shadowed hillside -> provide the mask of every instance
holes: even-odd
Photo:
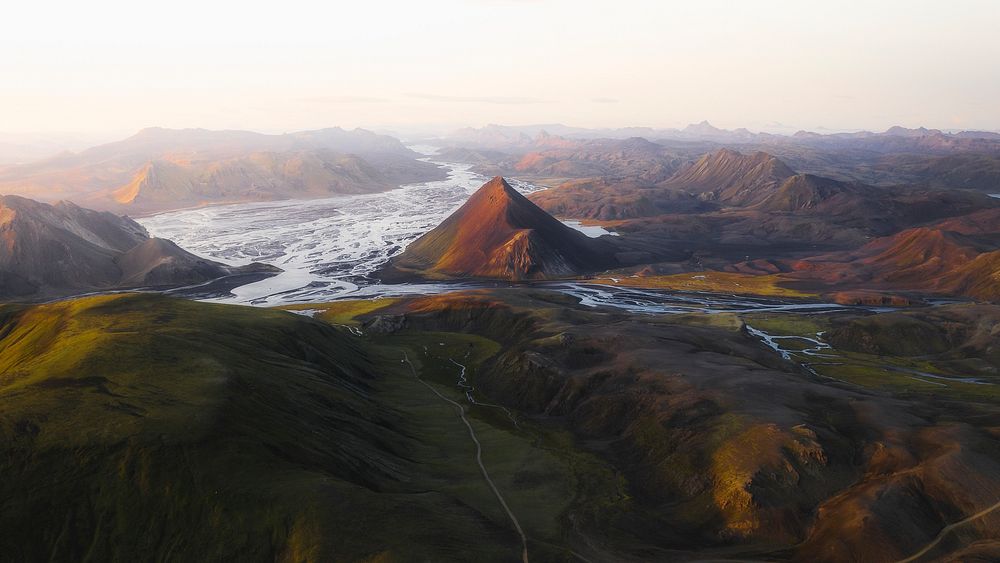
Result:
[[[50,205],[15,196],[0,196],[0,299],[45,297],[126,287],[171,286],[199,283],[234,274],[272,275],[280,269],[256,263],[242,267],[232,267],[195,256],[169,241],[151,238],[143,227],[127,217],[85,209],[67,202]]]

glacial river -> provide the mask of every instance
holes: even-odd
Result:
[[[246,203],[214,206],[163,213],[138,220],[155,236],[171,239],[182,247],[198,255],[231,265],[243,265],[255,260],[281,267],[285,272],[268,279],[236,288],[230,296],[216,297],[213,301],[269,306],[281,304],[326,301],[339,298],[434,292],[474,286],[478,284],[410,284],[390,285],[374,284],[367,276],[404,249],[407,244],[435,226],[464,203],[488,178],[470,171],[470,165],[432,161],[448,169],[447,180],[411,184],[384,193],[338,196],[322,199]],[[544,189],[529,183],[508,179],[512,186],[525,194]],[[567,223],[592,237],[608,233],[602,229]],[[418,146],[413,149],[429,154],[434,149]]]
[[[402,251],[408,243],[435,226],[463,203],[487,179],[469,170],[470,165],[442,163],[450,173],[446,180],[407,185],[384,193],[336,196],[322,199],[233,204],[163,213],[139,220],[153,235],[170,239],[192,252],[233,266],[256,261],[272,264],[285,270],[279,275],[234,289],[231,296],[213,299],[217,301],[268,306],[285,303],[313,302],[353,296],[361,297],[381,295],[390,289],[384,286],[373,287],[367,276],[388,260]],[[510,182],[524,194],[541,189],[526,183]],[[400,286],[392,291],[403,293],[435,289]]]
[[[412,184],[387,192],[362,195],[344,195],[322,199],[230,204],[163,213],[138,220],[155,236],[171,239],[187,250],[207,258],[232,265],[242,265],[256,260],[283,268],[282,274],[232,289],[230,294],[208,298],[212,301],[262,306],[329,301],[342,298],[366,298],[442,292],[465,288],[502,286],[506,284],[474,282],[394,284],[379,284],[368,276],[404,249],[407,244],[435,226],[465,202],[488,179],[470,170],[470,165],[435,161],[430,155],[424,159],[445,167],[449,174],[446,180]],[[843,308],[839,305],[728,295],[619,288],[572,282],[554,282],[537,284],[579,297],[585,306],[607,306],[643,313],[790,311],[820,312]],[[610,234],[599,227],[566,223],[592,237]],[[526,194],[543,189],[533,184],[509,179],[513,187]],[[434,151],[432,147],[412,147],[429,155]]]

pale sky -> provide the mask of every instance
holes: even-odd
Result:
[[[333,126],[374,128],[549,123],[594,127],[644,126],[671,127],[707,119],[717,126],[770,130],[782,128],[883,129],[891,125],[1000,130],[1000,1],[805,1],[527,0],[317,1],[103,0],[52,2],[6,2],[0,12],[0,132],[131,131],[148,126],[226,128],[284,131]]]

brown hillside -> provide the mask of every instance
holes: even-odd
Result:
[[[728,149],[722,149],[704,156],[697,161],[679,171],[663,185],[705,195],[705,197],[738,206],[745,206],[762,200],[773,193],[785,180],[795,175],[795,172],[780,160],[769,154],[762,152],[747,155]]]

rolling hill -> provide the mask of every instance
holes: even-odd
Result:
[[[380,393],[387,371],[373,351],[327,324],[285,312],[199,303],[149,294],[124,294],[68,300],[36,306],[0,305],[0,398],[5,406],[0,421],[0,527],[0,561],[74,560],[129,561],[141,560],[344,561],[451,559],[457,553],[497,563],[511,560],[518,548],[502,521],[491,521],[495,499],[478,500],[479,488],[486,488],[468,453],[467,437],[451,410],[402,412]],[[459,438],[447,452],[427,442],[429,424],[439,424]],[[394,376],[393,385],[414,393],[413,377]],[[449,474],[434,474],[433,463],[450,464]],[[445,482],[459,485],[449,494]]]
[[[471,409],[488,410],[500,405],[530,414],[533,420],[570,429],[579,445],[615,465],[627,484],[628,495],[589,515],[576,514],[572,525],[587,539],[625,539],[624,549],[585,558],[597,561],[700,560],[781,561],[900,561],[929,545],[941,560],[959,559],[966,545],[981,549],[983,561],[995,559],[999,548],[994,504],[1000,495],[996,433],[991,425],[996,416],[996,307],[953,306],[930,310],[956,338],[949,346],[919,349],[929,338],[915,342],[899,341],[908,331],[892,329],[874,339],[917,348],[915,360],[951,361],[946,348],[955,348],[960,359],[974,354],[983,358],[976,371],[990,385],[972,385],[946,377],[928,383],[882,368],[913,365],[922,371],[935,369],[900,358],[872,357],[873,366],[846,366],[826,358],[848,337],[847,351],[867,343],[864,329],[842,334],[841,315],[765,313],[675,316],[672,320],[577,306],[539,288],[504,288],[400,299],[366,314],[368,330],[389,326],[400,332],[383,338],[404,338],[421,331],[452,331],[480,335],[503,343],[498,353],[468,380],[486,404]],[[797,334],[810,339],[828,328],[837,332],[836,343],[819,361],[806,350],[801,361],[785,359],[749,331],[751,326],[788,339],[798,351]],[[985,509],[985,513],[939,545],[930,543],[948,524]],[[955,361],[959,373],[968,373],[970,365]]]

